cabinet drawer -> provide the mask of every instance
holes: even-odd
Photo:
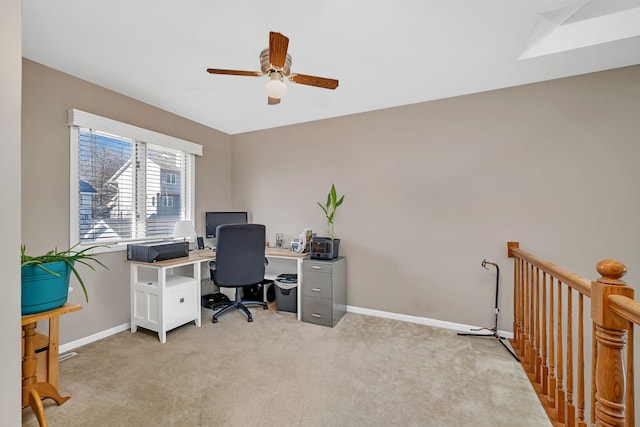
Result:
[[[332,275],[325,273],[307,272],[303,277],[303,282],[302,286],[303,290],[303,295],[314,297],[332,299]]]
[[[333,265],[331,262],[314,261],[306,260],[303,263],[303,273],[311,272],[332,273]]]
[[[307,296],[303,296],[302,306],[302,321],[327,326],[332,326],[332,304],[331,300]]]
[[[174,289],[170,289],[167,293],[165,302],[167,315],[166,322],[170,323],[187,319],[191,320],[194,316],[195,310],[197,306],[196,297],[196,290],[194,286],[182,286]]]

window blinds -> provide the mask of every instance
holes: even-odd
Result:
[[[76,199],[78,216],[77,241],[82,244],[98,244],[121,243],[151,239],[170,238],[176,221],[192,218],[193,200],[193,155],[202,152],[201,146],[174,138],[74,110],[70,110],[69,123],[77,132],[77,160]],[[153,143],[137,139],[154,137]],[[80,123],[99,127],[78,126]]]

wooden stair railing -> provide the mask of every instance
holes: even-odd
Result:
[[[640,303],[634,300],[634,290],[621,279],[627,273],[624,264],[614,260],[602,260],[596,267],[601,277],[592,282],[547,261],[542,260],[519,248],[518,242],[507,242],[508,256],[514,259],[514,316],[512,345],[544,408],[554,426],[602,426],[635,427],[634,397],[633,334],[634,325],[640,324]],[[591,341],[591,353],[585,353],[585,341]],[[585,304],[590,304],[590,314],[585,312]],[[590,361],[590,371],[585,370],[585,365]]]

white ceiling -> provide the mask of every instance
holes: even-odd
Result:
[[[23,0],[23,53],[24,57],[216,129],[233,134],[450,97],[626,66],[640,64],[640,0],[398,0],[394,1],[340,0],[226,0]],[[268,46],[268,31],[278,31],[290,38],[291,72],[338,79],[341,85],[334,91],[287,82],[289,92],[279,105],[268,106],[264,88],[267,77],[213,75],[206,73],[206,67],[260,71],[259,52]]]

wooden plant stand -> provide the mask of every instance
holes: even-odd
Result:
[[[62,397],[58,391],[59,324],[59,317],[64,314],[80,310],[83,306],[66,303],[61,307],[47,311],[23,316],[21,321],[23,334],[24,348],[24,354],[22,364],[22,407],[31,406],[41,427],[47,426],[42,399],[51,397],[59,406],[70,399],[70,396]],[[35,330],[38,321],[49,319],[48,353],[46,381],[37,381],[37,363],[35,343],[37,334]]]

